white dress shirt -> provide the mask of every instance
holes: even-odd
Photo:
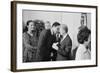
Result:
[[[76,52],[76,56],[75,60],[84,60],[91,59],[91,53],[89,49],[85,49],[87,48],[82,44],[80,44]]]

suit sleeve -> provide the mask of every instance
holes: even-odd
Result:
[[[67,41],[64,48],[60,47],[59,48],[58,53],[59,51],[59,54],[63,55],[61,56],[69,57],[70,59],[71,55],[72,42],[70,39],[69,41]]]
[[[44,48],[42,47],[45,45],[46,37],[46,31],[42,31],[39,38],[38,45],[38,49]]]
[[[37,62],[38,61],[41,61],[42,60],[42,56],[43,52],[42,52],[44,48],[43,48],[45,44],[46,36],[46,32],[43,30],[40,35],[39,37],[38,46],[36,57]]]

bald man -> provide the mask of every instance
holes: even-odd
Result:
[[[60,61],[61,60],[71,60],[71,53],[72,45],[72,41],[69,35],[68,34],[68,29],[67,25],[63,24],[60,29],[60,34],[62,35],[62,39],[61,39],[59,47],[57,44],[59,43],[55,43],[51,46],[56,50],[57,50],[57,56],[56,60]]]

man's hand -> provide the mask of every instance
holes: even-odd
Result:
[[[52,48],[55,48],[53,49],[58,50],[58,45],[57,47],[58,41],[57,43],[53,43]]]

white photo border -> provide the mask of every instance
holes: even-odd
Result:
[[[24,3],[26,4],[22,3],[18,3],[17,5],[16,3],[16,24],[17,22],[16,27],[17,28],[16,35],[17,39],[16,40],[16,46],[17,44],[16,51],[16,70],[17,70],[34,69],[32,70],[36,69],[51,68],[68,67],[66,68],[70,67],[74,67],[77,66],[75,67],[80,66],[78,67],[85,66],[96,65],[97,63],[96,64],[97,60],[96,62],[97,56],[97,48],[96,44],[97,42],[96,38],[97,40],[96,31],[97,31],[96,28],[97,23],[96,20],[97,22],[96,18],[97,20],[96,15],[96,8],[88,7],[90,8],[86,7],[83,7],[85,6],[81,7],[65,6],[45,5],[39,4],[41,5],[37,4],[39,5],[32,3],[34,4]],[[22,54],[22,11],[23,9],[34,10],[40,10],[44,11],[42,10],[51,11],[62,11],[67,12],[65,11],[76,12],[91,13],[91,41],[92,39],[91,44],[92,44],[91,47],[92,47],[91,52],[91,60],[83,60],[77,61],[73,60],[69,61],[64,61],[48,62],[40,62],[24,63],[22,61],[22,57],[23,59]]]

